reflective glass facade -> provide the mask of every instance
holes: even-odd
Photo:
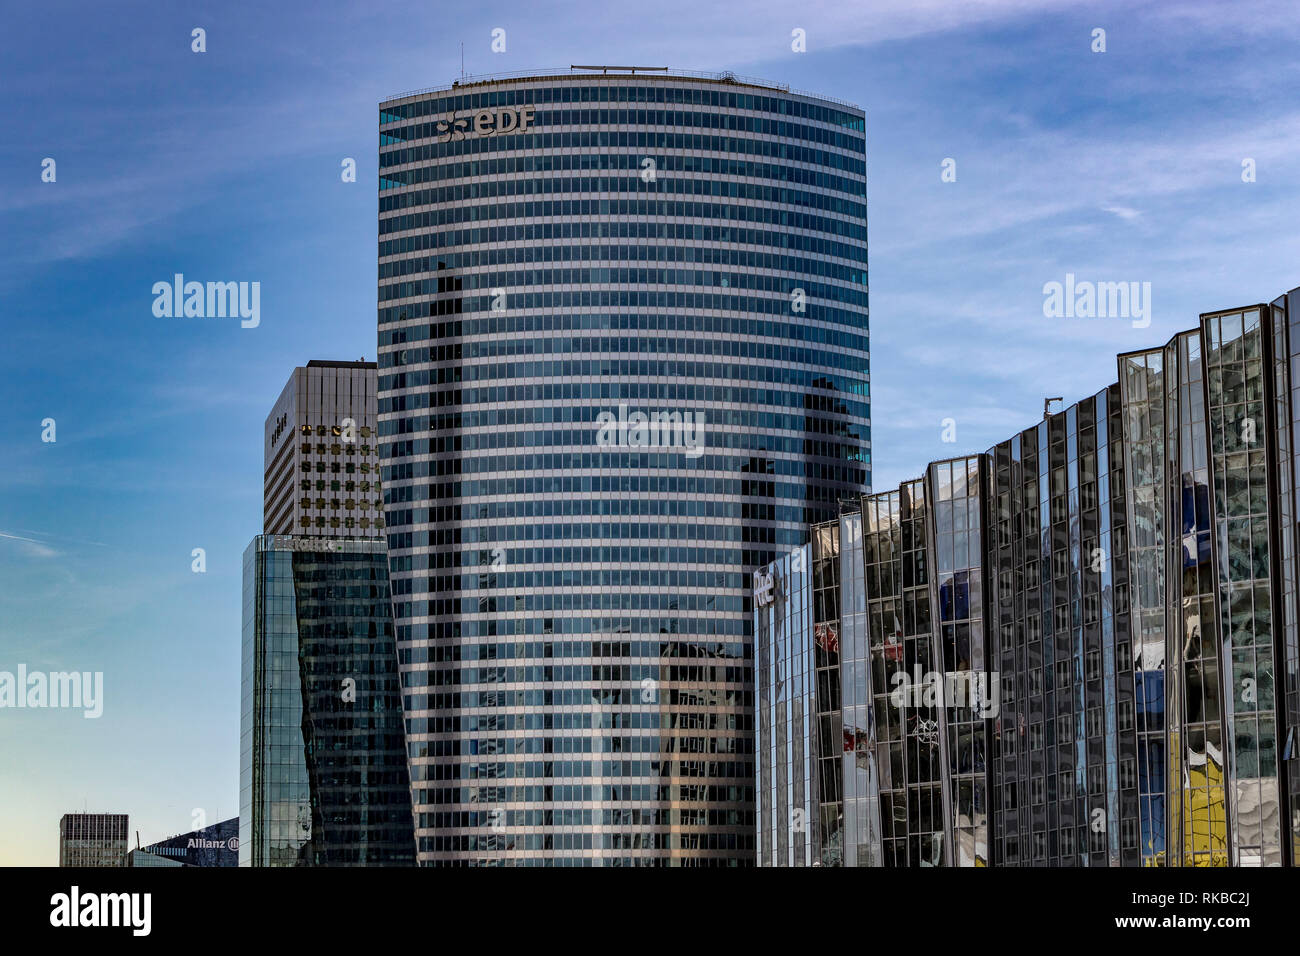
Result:
[[[867,764],[878,774],[879,854],[870,828],[856,858],[822,851],[824,864],[906,866],[1293,866],[1300,819],[1296,730],[1300,720],[1297,640],[1296,401],[1298,290],[1265,304],[1211,313],[1163,346],[1118,356],[1119,382],[975,456],[930,464],[923,479],[862,498],[863,564],[871,685],[868,712],[854,721],[868,730]],[[858,598],[818,604],[819,574],[844,597],[848,571],[819,564],[819,553],[841,552],[839,525],[811,527],[814,600],[810,662],[815,663],[819,633],[837,633],[845,673]],[[842,713],[848,750],[849,685],[817,682],[817,714]],[[848,792],[844,776],[836,791],[822,774],[821,807]],[[798,636],[786,634],[786,647],[802,647]]]
[[[1208,474],[1213,476],[1213,538],[1222,552],[1208,590],[1217,589],[1219,604],[1218,642],[1207,640],[1203,652],[1205,672],[1216,679],[1205,693],[1219,692],[1218,673],[1228,679],[1220,701],[1223,720],[1220,778],[1225,755],[1229,846],[1220,838],[1217,814],[1198,830],[1197,804],[1188,800],[1185,853],[1201,865],[1222,865],[1216,857],[1230,853],[1232,862],[1242,865],[1277,865],[1282,861],[1283,843],[1278,767],[1281,750],[1276,712],[1274,622],[1283,622],[1281,577],[1274,572],[1284,557],[1278,544],[1278,504],[1276,428],[1270,427],[1275,395],[1286,395],[1286,384],[1273,381],[1282,368],[1273,362],[1272,317],[1266,305],[1202,317],[1201,340],[1205,345],[1208,407],[1211,437]],[[1189,788],[1201,783],[1195,762],[1190,762],[1185,772]],[[1197,690],[1189,667],[1189,696]],[[1211,759],[1205,785],[1213,786]]]
[[[809,547],[804,545],[755,574],[755,726],[757,762],[755,812],[758,823],[757,861],[760,866],[810,866],[820,860],[816,852],[819,809],[815,739],[810,732],[816,721],[816,674],[813,667]]]
[[[926,481],[906,481],[898,489],[863,498],[865,584],[869,627],[871,706],[878,740],[882,842],[881,865],[892,867],[928,867],[945,865],[944,793],[940,741],[940,715],[937,701],[915,691],[935,665],[937,648],[932,635]]]
[[[473,82],[380,105],[379,288],[379,443],[420,862],[450,865],[738,865],[755,859],[754,664],[750,571],[801,544],[809,524],[835,517],[839,498],[858,496],[870,483],[864,116],[856,107],[726,78],[576,73]],[[690,435],[645,428],[646,420],[694,423]]]
[[[265,535],[256,537],[244,554],[239,865],[244,866],[354,866],[415,865],[414,840],[385,552],[383,542]]]
[[[237,817],[219,823],[157,842],[132,852],[132,866],[167,866],[238,867],[239,821]]]
[[[990,781],[995,865],[1106,866],[1135,865],[1138,861],[1135,695],[1128,607],[1128,545],[1119,390],[1112,386],[992,448],[986,458],[988,517],[990,687],[1000,695],[992,724]]]

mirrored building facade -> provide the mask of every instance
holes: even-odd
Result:
[[[820,554],[842,548],[845,520],[811,528],[812,638],[783,634],[787,671],[816,666],[818,629],[839,633],[841,682],[813,682],[809,713],[841,716],[846,754],[862,731],[880,829],[856,829],[866,840],[852,860],[841,835],[849,827],[811,829],[808,855],[824,865],[943,866],[1294,866],[1300,821],[1297,785],[1297,527],[1294,497],[1297,478],[1294,360],[1300,351],[1300,298],[1296,290],[1270,303],[1210,313],[1165,345],[1118,356],[1119,381],[978,455],[929,464],[921,479],[862,498],[860,528],[870,690],[860,715],[847,660],[860,603],[837,564],[838,620],[816,602]],[[846,761],[836,784],[816,776],[821,806],[848,793],[854,768]],[[819,725],[809,741],[821,761],[831,741]],[[757,626],[757,661],[769,660],[768,630]],[[760,765],[771,744],[759,736]]]
[[[755,620],[755,717],[756,759],[755,815],[759,826],[755,852],[759,865],[813,866],[814,830],[820,817],[816,749],[812,729],[817,722],[815,687],[818,675],[814,665],[809,546],[805,545],[755,573],[754,592]]]
[[[240,866],[414,866],[415,847],[384,542],[261,534],[247,548],[244,559],[240,806],[238,853]]]
[[[378,390],[379,452],[421,863],[434,865],[735,866],[755,859],[754,668],[749,572],[803,542],[809,524],[835,517],[839,498],[859,495],[869,484],[865,118],[858,107],[727,74],[683,74],[614,67],[468,81],[383,102],[379,107]]]
[[[200,867],[238,867],[239,821],[236,817],[183,834],[171,837],[132,851],[131,865],[137,867],[177,866]]]

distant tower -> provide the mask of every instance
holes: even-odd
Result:
[[[384,526],[376,440],[377,410],[377,366],[375,362],[314,361],[295,369],[265,423],[264,468],[264,531],[269,534],[298,534],[330,537],[379,538]]]
[[[128,835],[128,815],[109,813],[70,813],[63,816],[60,821],[59,866],[64,867],[122,867],[127,865]]]

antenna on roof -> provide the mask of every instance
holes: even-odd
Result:
[[[464,61],[464,44],[461,40],[461,68],[460,72],[462,80],[465,76]]]

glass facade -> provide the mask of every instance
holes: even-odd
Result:
[[[819,861],[816,839],[819,810],[815,739],[810,732],[816,721],[816,675],[812,665],[812,610],[808,548],[806,544],[755,573],[755,726],[757,762],[755,812],[758,823],[757,861],[760,866],[810,866]]]
[[[945,838],[943,780],[939,735],[940,715],[936,700],[926,697],[924,675],[933,671],[936,649],[932,633],[927,534],[928,516],[925,480],[905,481],[898,489],[863,498],[865,588],[869,631],[871,704],[878,738],[882,840],[881,865],[889,867],[928,867],[945,865]]]
[[[414,838],[385,550],[382,542],[264,535],[253,539],[244,556],[239,866],[350,866],[415,865]]]
[[[988,730],[986,718],[981,714],[978,674],[987,683],[983,603],[982,518],[983,499],[979,457],[931,464],[929,471],[931,552],[935,569],[929,585],[932,609],[935,677],[943,676],[938,704],[941,718],[939,740],[945,791],[945,830],[950,836],[950,866],[988,866]]]
[[[997,865],[1106,866],[1136,865],[1138,858],[1135,695],[1128,607],[1129,562],[1119,389],[1114,385],[992,448],[988,455],[988,524],[990,686],[997,682],[999,698],[992,739],[993,860]]]
[[[817,682],[816,713],[844,719],[846,752],[863,727],[880,820],[878,855],[870,827],[855,860],[837,844],[820,858],[828,864],[904,866],[1294,866],[1299,813],[1296,728],[1300,721],[1297,638],[1296,406],[1297,290],[1270,303],[1201,315],[1199,325],[1159,347],[1118,356],[1119,381],[979,455],[930,464],[923,479],[862,498],[864,591],[871,679],[870,707],[859,717],[853,680]],[[817,636],[836,633],[838,657],[825,663],[847,674],[860,602],[844,584],[857,570],[819,557],[844,554],[841,523],[811,527],[814,604],[811,662],[818,665]],[[824,836],[828,805],[846,803],[847,777],[820,776]],[[824,749],[829,735],[822,723],[816,744]],[[786,647],[801,647],[798,635],[785,635]]]
[[[854,498],[868,486],[870,465],[864,116],[857,108],[729,77],[571,73],[470,83],[384,102],[379,112],[379,446],[420,862],[445,865],[740,865],[755,860],[754,667],[750,571],[801,545],[808,525],[836,517],[840,498]]]
[[[1144,865],[1163,865],[1166,859],[1167,813],[1166,795],[1171,783],[1166,732],[1166,625],[1165,612],[1166,554],[1169,548],[1166,536],[1166,422],[1164,372],[1165,349],[1120,356],[1120,385],[1124,418],[1124,464],[1128,490],[1127,506],[1130,519],[1130,589],[1135,701],[1135,724],[1141,859]]]
[[[1263,306],[1202,316],[1201,341],[1205,343],[1211,442],[1209,468],[1214,484],[1213,536],[1221,552],[1207,590],[1217,589],[1219,603],[1218,642],[1206,640],[1204,670],[1215,678],[1208,692],[1219,692],[1218,673],[1229,678],[1220,703],[1224,729],[1204,746],[1218,745],[1219,754],[1205,766],[1218,772],[1219,793],[1226,786],[1231,847],[1224,845],[1220,814],[1210,818],[1206,836],[1191,830],[1187,852],[1201,865],[1224,865],[1219,859],[1229,854],[1238,865],[1274,865],[1281,864],[1283,839],[1278,774],[1279,741],[1275,689],[1274,621],[1283,621],[1280,582],[1272,566],[1281,557],[1277,542],[1278,493],[1274,429],[1268,417],[1274,412],[1271,313]],[[1188,763],[1188,787],[1200,782],[1195,764]],[[1225,746],[1228,776],[1224,781]]]
[[[219,823],[157,842],[141,849],[132,851],[132,866],[158,867],[163,866],[238,867],[239,821],[237,817]]]

